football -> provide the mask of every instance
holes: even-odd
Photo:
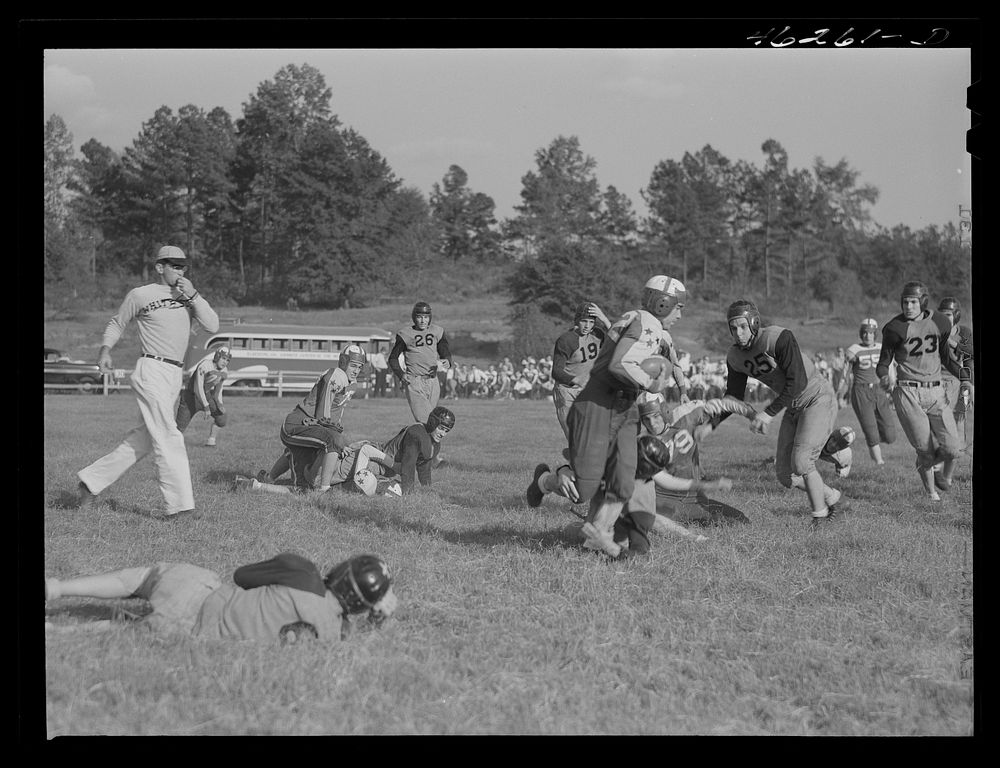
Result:
[[[664,368],[669,371],[671,364],[666,357],[655,355],[644,359],[640,365],[641,369],[652,377],[656,379]]]

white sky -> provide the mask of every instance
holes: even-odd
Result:
[[[582,151],[596,160],[596,176],[602,188],[612,185],[630,198],[640,216],[646,212],[639,191],[647,185],[655,164],[710,145],[733,162],[741,158],[761,167],[761,145],[772,137],[786,148],[791,168],[809,168],[818,156],[831,166],[843,158],[860,174],[859,181],[881,190],[873,218],[886,227],[904,224],[916,229],[957,220],[959,206],[971,207],[971,162],[964,148],[972,114],[965,107],[970,77],[970,51],[956,48],[800,49],[491,49],[45,50],[44,119],[59,113],[73,134],[76,148],[92,138],[121,153],[160,106],[224,107],[235,121],[251,95],[286,64],[308,64],[320,70],[332,91],[331,108],[345,126],[353,127],[385,158],[398,178],[428,195],[454,163],[469,173],[469,188],[493,197],[499,219],[511,216],[520,199],[521,177],[536,168],[534,156],[560,135],[579,137]]]

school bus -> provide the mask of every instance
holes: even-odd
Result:
[[[259,388],[266,391],[307,392],[324,371],[337,365],[341,350],[351,344],[357,344],[369,355],[379,352],[387,356],[391,348],[392,334],[378,327],[335,327],[275,324],[224,323],[215,334],[200,328],[189,346],[184,363],[185,375],[190,375],[197,363],[224,344],[233,352],[225,387]],[[369,362],[358,377],[358,389],[367,388],[371,367]]]

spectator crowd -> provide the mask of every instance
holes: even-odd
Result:
[[[473,363],[456,363],[452,369],[438,371],[443,399],[487,399],[538,400],[551,399],[554,383],[552,375],[552,355],[540,358],[525,357],[516,365],[508,356],[494,364],[483,366]],[[707,355],[694,360],[688,351],[678,350],[678,358],[681,369],[689,383],[689,398],[704,400],[723,397],[726,388],[727,370],[725,358],[713,360]],[[848,386],[846,354],[842,346],[834,352],[816,352],[813,358],[815,365],[833,385],[841,409],[847,405]],[[371,355],[372,368],[368,388],[371,397],[398,397],[402,394],[382,355]],[[749,378],[747,402],[768,402],[774,395],[755,379]],[[679,402],[680,398],[676,385],[672,383],[665,395],[669,402]]]

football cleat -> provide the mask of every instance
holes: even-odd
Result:
[[[939,491],[950,491],[952,486],[952,481],[946,479],[942,473],[937,470],[934,474],[934,484]]]
[[[617,558],[621,551],[621,547],[615,543],[610,532],[598,530],[591,522],[585,522],[582,528],[582,533],[584,537],[583,547],[587,548],[602,551],[613,558]]]
[[[539,478],[545,473],[550,471],[550,467],[546,464],[542,463],[537,465],[534,471],[533,479],[527,488],[526,493],[526,501],[529,507],[537,508],[541,504],[544,494],[538,484]]]

